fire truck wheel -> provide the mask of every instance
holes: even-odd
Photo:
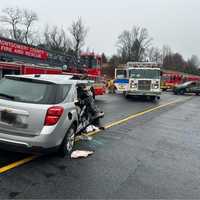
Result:
[[[150,99],[153,103],[156,99],[156,97],[155,96],[151,96]]]
[[[127,92],[123,92],[123,96],[124,94],[125,98],[129,99],[127,98],[130,98],[130,94],[129,96]]]

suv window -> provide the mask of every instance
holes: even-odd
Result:
[[[59,87],[57,92],[56,103],[60,103],[64,101],[66,98],[70,90],[71,86],[70,84],[64,84],[57,86]]]
[[[56,92],[55,94],[56,88],[56,84],[29,79],[17,78],[12,78],[8,77],[10,78],[5,78],[0,81],[0,98],[6,99],[19,102],[31,103],[42,104],[51,104],[55,103],[56,97],[55,99]]]

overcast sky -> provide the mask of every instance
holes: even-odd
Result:
[[[39,23],[45,26],[46,24],[62,26],[67,28],[71,25],[72,21],[77,19],[78,16],[82,17],[89,30],[86,43],[86,47],[90,47],[90,49],[100,53],[104,52],[108,55],[113,55],[116,51],[116,43],[118,35],[125,29],[130,29],[134,25],[138,25],[147,28],[150,35],[154,38],[153,45],[161,48],[165,44],[169,45],[174,52],[180,52],[186,58],[190,57],[193,53],[200,57],[200,0],[56,0],[1,0],[0,9],[12,6],[17,6],[20,8],[28,8],[34,10],[38,14],[40,21]]]

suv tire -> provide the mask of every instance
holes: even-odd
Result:
[[[58,152],[61,157],[70,156],[74,147],[75,141],[75,127],[73,126],[71,126],[68,130],[65,136],[61,145],[60,144],[59,152]]]

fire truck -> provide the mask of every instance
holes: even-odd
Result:
[[[106,92],[104,81],[102,77],[101,70],[102,61],[100,56],[94,53],[81,53],[79,59],[72,55],[64,55],[60,53],[56,52],[48,51],[44,49],[14,41],[6,38],[0,37],[0,78],[7,74],[67,74],[79,76],[79,77],[84,75],[86,79],[92,80],[95,82],[92,86],[94,95],[102,95]]]
[[[171,89],[173,89],[175,86],[188,81],[200,81],[200,76],[193,75],[180,72],[175,71],[163,70],[162,69],[161,85],[161,89],[164,91]]]
[[[93,52],[85,52],[80,54],[80,57],[78,61],[78,67],[72,67],[68,68],[63,72],[76,74],[78,75],[79,73],[84,74],[85,74],[87,79],[90,80],[94,81],[93,87],[95,95],[102,95],[106,93],[106,85],[105,80],[102,75],[102,69],[101,71],[102,65],[102,60],[101,56],[96,54]],[[81,68],[81,72],[80,70]]]
[[[119,68],[115,70],[115,85],[118,91],[123,92],[125,96],[125,97],[134,96],[142,96],[152,99],[150,100],[160,99],[161,90],[160,89],[160,66],[158,63],[150,62],[128,62],[127,65],[122,68]]]

